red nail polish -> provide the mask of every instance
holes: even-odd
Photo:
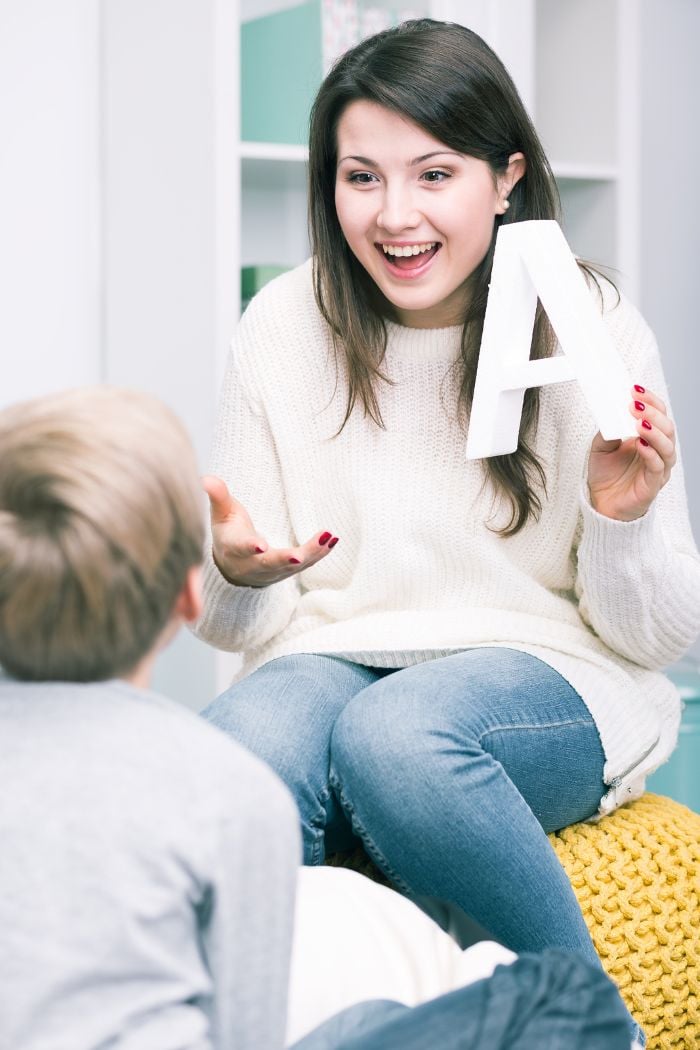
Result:
[[[646,419],[642,419],[642,427],[647,430],[651,430],[652,429],[652,425]]]
[[[645,411],[646,406],[643,402],[639,401],[635,401],[634,406],[636,410],[641,412]]]
[[[640,444],[641,444],[646,447],[648,447],[650,443],[643,438],[641,437],[639,438]]]
[[[639,393],[641,394],[645,393],[645,389],[642,385],[635,384],[634,386],[634,390]]]
[[[293,557],[289,559],[289,563],[294,564],[301,564],[300,560]]]
[[[337,543],[339,541],[339,537],[334,537],[328,544],[328,548],[330,549],[334,547]]]
[[[318,543],[322,546],[326,544],[331,537],[332,534],[329,532],[324,532],[319,538]]]
[[[255,549],[255,553],[260,554],[264,553],[264,551],[262,547],[256,546]]]

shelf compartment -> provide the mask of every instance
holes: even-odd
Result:
[[[548,155],[570,165],[612,167],[617,163],[617,108],[618,86],[617,76],[619,27],[616,3],[605,0],[537,0],[535,8],[535,53],[536,57],[535,122]]]

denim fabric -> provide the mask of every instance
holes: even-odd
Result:
[[[373,859],[401,890],[413,898],[430,897],[453,901],[506,946],[518,952],[555,948],[577,953],[595,965],[600,963],[569,881],[545,834],[593,815],[605,790],[603,779],[604,755],[596,727],[580,696],[559,674],[537,658],[509,648],[473,649],[396,671],[364,667],[336,657],[302,654],[275,659],[229,689],[202,713],[269,763],[289,786],[300,809],[306,863],[322,863],[326,851],[349,848],[358,836]]]
[[[302,654],[279,658],[266,664],[246,678],[232,686],[202,712],[203,716],[232,736],[269,764],[287,784],[296,800],[301,814],[305,864],[322,864],[326,853],[351,847],[356,841],[329,786],[330,738],[339,715],[353,696],[376,681],[381,673],[344,660],[326,656]]]
[[[337,719],[332,738],[331,785],[371,856],[399,888],[413,895],[428,895],[453,901],[515,952],[557,948],[579,952],[593,962],[597,956],[567,876],[546,837],[547,832],[587,818],[595,812],[604,789],[602,776],[604,757],[596,727],[580,697],[559,674],[535,658],[511,649],[472,650],[410,668],[386,677],[352,698]]]
[[[330,1018],[291,1046],[290,1050],[343,1050],[346,1044],[360,1040],[360,1046],[367,1046],[370,1034],[380,1032],[411,1011],[411,1008],[401,1003],[390,1000],[368,1000],[346,1008]]]
[[[588,1050],[629,1050],[628,1017],[615,988],[597,967],[590,966],[577,957],[547,951],[539,955],[523,955],[511,965],[497,967],[492,977],[455,991],[412,1009],[394,1002],[376,1001],[356,1005],[332,1018],[294,1045],[293,1050],[426,1050],[437,1046],[444,1050]]]

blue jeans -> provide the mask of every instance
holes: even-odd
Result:
[[[605,790],[603,779],[604,755],[595,723],[579,695],[559,674],[537,658],[506,648],[473,649],[395,672],[365,667],[335,657],[301,654],[273,660],[227,690],[202,713],[270,764],[292,790],[301,814],[306,864],[323,863],[324,853],[351,847],[357,835],[380,868],[407,896],[440,898],[454,902],[506,946],[519,953],[554,948],[577,953],[596,966],[600,964],[571,885],[545,834],[593,815]]]
[[[627,1014],[615,988],[597,967],[592,967],[575,956],[548,951],[539,955],[523,955],[510,966],[497,967],[492,977],[447,994],[412,1009],[396,1002],[378,1000],[359,1004],[337,1014],[294,1045],[293,1050],[423,1050],[436,1047],[445,1050],[630,1050]]]

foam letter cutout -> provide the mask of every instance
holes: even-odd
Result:
[[[591,293],[560,228],[554,220],[518,222],[500,227],[497,237],[467,441],[467,459],[473,459],[511,453],[516,451],[525,389],[577,379],[599,429],[606,440],[623,439],[638,435],[628,408],[631,395],[632,380],[604,324],[595,296]],[[529,355],[538,295],[558,339],[562,353],[547,359],[531,361]]]

